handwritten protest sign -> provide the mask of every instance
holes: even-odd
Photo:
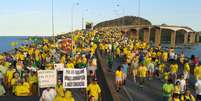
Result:
[[[86,68],[82,68],[84,69],[64,69],[63,74],[63,87],[66,88],[86,88],[87,86],[87,72]]]
[[[38,73],[39,87],[42,88],[51,87],[55,87],[57,82],[57,75],[55,70],[39,70]]]

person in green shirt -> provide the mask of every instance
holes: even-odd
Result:
[[[163,84],[162,88],[163,94],[163,101],[168,101],[169,98],[172,94],[174,90],[174,87],[172,79],[168,79],[168,82],[164,84]]]

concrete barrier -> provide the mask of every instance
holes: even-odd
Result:
[[[114,80],[115,82],[115,78],[114,75],[113,75],[109,72],[108,71],[108,67],[104,62],[104,61],[101,56],[100,51],[97,49],[96,53],[99,67],[97,73],[98,78],[103,84],[104,85],[106,86],[102,88],[102,95],[103,93],[102,98],[103,98],[102,101],[120,101],[120,97],[119,97],[117,92],[116,91],[114,83],[115,84]]]

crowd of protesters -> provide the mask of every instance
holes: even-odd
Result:
[[[97,64],[96,61],[95,52],[97,45],[93,41],[95,35],[95,31],[86,31],[88,32],[81,31],[75,32],[68,35],[63,35],[55,40],[64,39],[71,39],[71,43],[67,43],[63,42],[55,44],[51,39],[45,38],[40,41],[40,43],[34,43],[21,46],[17,48],[11,52],[7,52],[0,54],[0,96],[38,96],[39,92],[37,70],[50,70],[54,69],[54,64],[59,63],[64,64],[64,67],[69,69],[76,68],[87,68],[88,72],[88,86],[86,89],[86,94],[89,101],[97,101],[99,98],[101,90],[97,82],[96,73]],[[51,87],[47,88],[42,91],[40,101],[74,101],[73,92],[69,89],[64,89],[62,85],[62,75],[60,78],[58,75],[58,82],[56,87]],[[64,43],[68,47],[72,47],[66,52],[61,49],[66,47],[61,47]]]
[[[107,62],[110,69],[115,72],[116,84],[116,89],[119,93],[120,88],[125,85],[128,76],[132,77],[134,82],[138,84],[140,88],[143,88],[145,82],[149,82],[149,80],[158,79],[163,83],[162,87],[163,97],[163,101],[201,101],[201,82],[200,84],[201,78],[201,67],[198,57],[194,56],[193,54],[191,58],[186,58],[183,52],[176,53],[174,48],[172,46],[168,49],[163,49],[160,45],[153,47],[149,44],[145,42],[138,40],[135,38],[129,37],[129,34],[117,29],[105,29],[100,32],[105,34],[100,34],[101,36],[99,47],[101,52],[103,56],[107,55],[108,59]],[[118,66],[114,65],[118,63]],[[192,81],[195,80],[195,82]]]
[[[128,76],[132,76],[134,83],[138,83],[139,87],[143,89],[145,83],[151,80],[156,79],[160,79],[163,84],[162,88],[163,96],[163,101],[201,101],[201,66],[199,63],[199,59],[195,56],[189,59],[185,58],[184,53],[176,53],[173,47],[166,50],[162,49],[160,45],[152,47],[148,43],[135,39],[119,29],[110,29],[92,30],[87,32],[83,31],[79,31],[74,33],[69,36],[62,35],[61,39],[71,38],[73,40],[70,46],[70,51],[66,53],[56,46],[53,42],[49,40],[44,38],[40,44],[29,44],[25,46],[22,46],[11,53],[0,54],[0,96],[12,95],[19,96],[33,96],[38,94],[38,83],[37,70],[49,70],[54,69],[53,64],[57,63],[61,63],[65,65],[65,68],[82,68],[87,67],[88,73],[88,86],[86,90],[87,97],[89,101],[96,101],[100,100],[101,96],[101,89],[97,81],[96,75],[97,63],[95,53],[97,46],[103,56],[108,56],[108,67],[115,73],[116,87],[117,92],[125,85],[128,78]],[[41,95],[41,101],[74,101],[73,92],[69,89],[64,89],[62,85],[62,79],[58,77],[58,82],[56,87],[52,87],[44,89]],[[119,59],[119,66],[115,67],[113,62]],[[195,94],[192,93],[190,89],[193,85],[195,92]],[[190,78],[194,78],[196,82],[192,84]]]

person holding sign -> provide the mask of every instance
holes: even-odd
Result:
[[[97,82],[97,79],[94,79],[93,82],[88,85],[87,89],[87,93],[89,97],[94,96],[95,97],[95,101],[99,101],[99,99],[101,95],[101,91],[100,87]]]

